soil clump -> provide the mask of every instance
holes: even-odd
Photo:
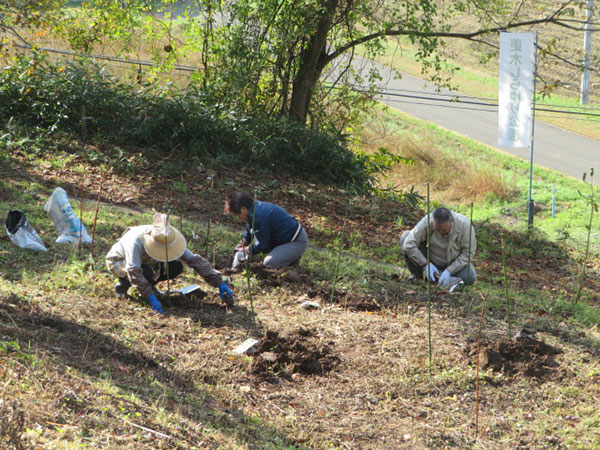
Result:
[[[554,373],[559,365],[554,358],[562,351],[533,337],[524,339],[502,339],[492,342],[482,342],[479,354],[481,368],[490,368],[495,372],[501,372],[510,376],[525,376],[543,381]],[[468,353],[472,356],[476,355],[477,347],[475,342],[470,347]]]
[[[325,344],[312,341],[317,339],[312,330],[300,328],[286,336],[281,336],[277,331],[267,331],[264,337],[259,342],[249,369],[251,375],[259,381],[265,381],[278,383],[282,379],[291,379],[294,374],[310,376],[315,375],[321,376],[332,370],[340,363],[340,359],[334,354],[331,347],[332,343]]]

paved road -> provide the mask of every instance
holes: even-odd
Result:
[[[440,98],[451,99],[458,93],[443,89],[438,93],[435,86],[422,80],[403,73],[402,78],[397,80],[390,69],[384,66],[377,65],[384,79],[381,83],[382,91],[389,91],[403,96],[382,95],[381,100],[390,106],[414,116],[434,123],[449,130],[453,131],[529,161],[530,153],[528,148],[517,149],[498,146],[498,116],[497,107],[492,105],[486,106],[468,104],[469,98],[461,95],[461,103],[434,101]],[[534,155],[534,164],[553,169],[580,179],[592,167],[600,175],[600,142],[547,124],[536,119],[535,128]],[[411,95],[430,98],[408,98],[403,95]],[[600,177],[594,178],[600,183]],[[470,100],[479,103],[477,99]]]

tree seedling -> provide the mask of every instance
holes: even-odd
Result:
[[[587,231],[587,236],[585,252],[581,266],[579,283],[576,295],[573,301],[573,304],[577,304],[581,298],[584,281],[586,273],[587,264],[589,256],[590,242],[594,211],[597,210],[598,206],[595,200],[594,184],[593,183],[594,169],[590,168],[590,182],[588,183],[590,188],[590,194],[586,195],[578,191],[579,195],[589,202],[590,209],[590,213],[588,225],[586,225]],[[586,174],[584,171],[583,177],[583,181],[586,182]]]
[[[334,300],[337,281],[342,252],[345,233],[345,228],[346,224],[344,219],[343,225],[342,229],[339,243],[338,250],[334,272],[330,301],[333,305]]]

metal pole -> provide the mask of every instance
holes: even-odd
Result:
[[[537,76],[538,33],[536,30],[535,50],[534,65],[533,84],[532,107],[532,120],[531,133],[530,156],[530,173],[528,203],[528,226],[529,228],[533,226],[534,207],[534,202],[532,198],[532,179],[533,165],[534,143],[535,121],[536,86]]]
[[[552,205],[552,218],[555,218],[556,208],[556,186],[553,186]]]
[[[594,0],[587,0],[586,13],[586,22],[584,28],[585,29],[583,45],[584,54],[583,69],[581,80],[580,93],[580,104],[585,105],[589,104],[590,82],[590,68],[591,58],[592,36],[592,20],[594,4]]]

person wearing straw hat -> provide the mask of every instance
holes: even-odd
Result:
[[[237,217],[246,224],[246,229],[241,242],[236,246],[232,268],[234,269],[250,254],[268,253],[262,263],[265,267],[275,268],[297,264],[308,245],[308,235],[296,218],[291,215],[284,209],[272,203],[255,200],[247,192],[231,192],[225,200],[225,212]],[[255,243],[250,247],[253,226],[254,230]]]
[[[162,314],[163,310],[162,305],[156,295],[154,287],[158,282],[176,278],[184,270],[183,261],[190,267],[210,285],[219,288],[219,296],[223,302],[229,305],[233,304],[233,294],[218,271],[214,270],[209,262],[197,254],[193,254],[186,246],[186,240],[180,231],[168,224],[168,215],[156,214],[152,225],[143,225],[128,228],[106,255],[106,264],[109,272],[118,278],[115,288],[115,292],[119,298],[128,298],[128,290],[132,286],[138,290],[142,297],[146,299],[155,311]]]
[[[427,234],[428,220],[427,216],[421,219],[414,228],[403,232],[400,239],[400,244],[408,267],[414,278],[420,279],[424,277],[437,283],[442,286],[450,286],[461,280],[466,284],[473,284],[476,279],[476,272],[473,265],[468,262],[473,260],[476,248],[476,241],[475,232],[468,218],[461,214],[442,207],[433,211],[429,216],[430,238],[430,262],[427,261]]]

